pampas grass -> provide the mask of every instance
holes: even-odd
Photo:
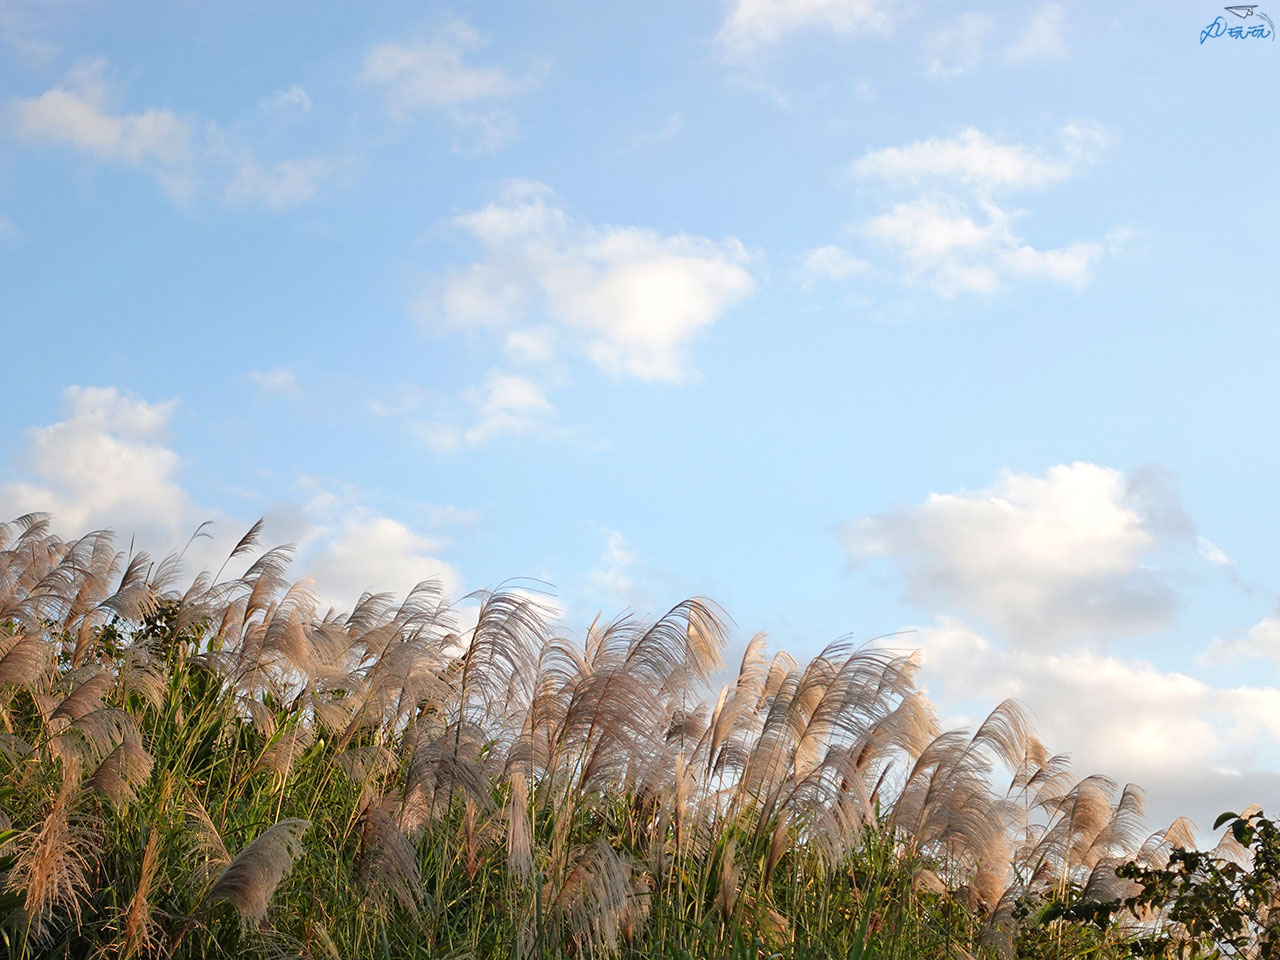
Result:
[[[1029,896],[1118,896],[1115,866],[1133,857],[1157,864],[1190,836],[1185,822],[1152,835],[1141,819],[1141,792],[1095,776],[1079,779],[1037,739],[1018,703],[1001,703],[975,731],[944,730],[915,682],[917,661],[908,651],[838,642],[804,664],[753,637],[725,677],[726,617],[708,600],[687,599],[653,622],[599,619],[579,641],[560,634],[539,599],[522,587],[479,593],[476,627],[465,631],[436,585],[422,584],[403,599],[367,593],[347,612],[319,609],[310,581],[289,581],[290,548],[260,549],[256,523],[217,571],[182,580],[180,559],[118,550],[108,531],[65,542],[36,514],[0,526],[0,767],[15,859],[3,886],[22,906],[0,929],[13,956],[537,957],[950,957],[1009,954],[1022,930],[1017,905]],[[1120,955],[1123,924],[1088,939],[1092,956]]]

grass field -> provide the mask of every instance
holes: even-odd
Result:
[[[381,594],[359,598],[350,613],[320,610],[307,583],[287,580],[289,550],[259,550],[256,527],[235,549],[224,573],[181,578],[179,562],[123,552],[109,532],[63,542],[36,516],[0,527],[0,749],[4,939],[12,958],[34,957],[814,957],[1127,957],[1138,934],[1176,930],[1161,910],[1108,911],[1095,924],[1087,907],[1133,895],[1139,884],[1115,876],[1120,863],[1158,869],[1193,837],[1185,820],[1155,831],[1144,823],[1140,790],[1075,773],[1037,739],[1017,703],[1001,703],[975,731],[943,731],[916,683],[910,653],[840,643],[802,664],[756,639],[726,668],[722,617],[709,601],[686,600],[656,622],[597,621],[580,643],[563,639],[535,595],[512,589],[480,595],[476,625],[460,631],[453,606],[428,584],[401,601]]]

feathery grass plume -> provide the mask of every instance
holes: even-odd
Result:
[[[13,689],[22,689],[33,693],[43,689],[45,681],[53,666],[54,658],[53,648],[42,636],[22,633],[7,637],[0,632],[0,693],[6,692],[11,696]]]
[[[228,902],[237,910],[244,924],[265,923],[270,900],[276,889],[290,871],[302,848],[301,836],[311,824],[309,820],[289,819],[275,824],[237,854],[218,876],[203,900],[204,906],[219,901]]]
[[[558,889],[544,893],[543,901],[549,904],[548,911],[556,924],[562,937],[578,951],[588,956],[607,956],[615,950],[622,921],[629,901],[634,894],[628,868],[617,852],[603,838],[574,853],[571,867]]]
[[[206,808],[194,795],[189,795],[186,813],[187,837],[191,840],[194,850],[204,862],[207,875],[210,882],[223,871],[231,861],[230,855]]]
[[[154,905],[150,899],[160,867],[160,832],[153,828],[148,831],[147,841],[144,847],[137,885],[125,911],[119,951],[120,960],[127,960],[138,952],[154,952],[160,945],[159,927],[154,918]]]
[[[93,821],[80,809],[81,795],[77,765],[72,761],[64,767],[61,786],[37,825],[27,829],[17,842],[20,852],[6,883],[9,889],[21,892],[29,933],[37,941],[44,941],[51,936],[58,913],[73,928],[80,928],[84,902],[90,891],[94,863],[101,849],[100,840]]]
[[[136,738],[127,737],[107,755],[86,782],[86,788],[105,796],[115,804],[131,803],[136,797],[136,788],[148,780],[154,765],[153,758]]]
[[[513,875],[521,882],[528,881],[533,869],[533,841],[526,778],[522,772],[517,771],[510,777],[510,794],[506,808],[508,864]]]
[[[393,897],[405,909],[416,915],[423,902],[424,897],[416,848],[392,817],[380,804],[365,806],[361,818],[361,840],[355,866],[356,881],[376,895]]]

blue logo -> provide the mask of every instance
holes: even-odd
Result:
[[[1206,40],[1225,36],[1234,39],[1275,39],[1275,31],[1273,23],[1266,13],[1257,9],[1257,4],[1226,6],[1225,10],[1244,23],[1230,22],[1220,15],[1200,32],[1200,43],[1204,44]],[[1251,23],[1250,18],[1258,18]]]

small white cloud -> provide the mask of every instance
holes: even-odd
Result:
[[[807,29],[823,29],[839,35],[888,31],[891,25],[891,11],[879,0],[733,0],[729,13],[719,32],[719,40],[727,54],[733,57],[741,57],[778,42],[790,34]]]
[[[1004,144],[997,142],[977,128],[969,127],[953,137],[918,140],[904,146],[870,150],[851,166],[851,172],[858,177],[872,177],[895,182],[917,183],[933,180],[951,181],[979,189],[1009,188],[1013,189],[1039,186],[1068,178],[1086,157],[1086,144],[1099,145],[1103,135],[1096,126],[1077,123],[1064,126],[1060,132],[1064,145],[1062,157],[1046,155],[1020,144]]]
[[[643,130],[635,135],[616,151],[619,155],[632,153],[644,149],[650,149],[668,141],[678,135],[683,128],[683,117],[682,112],[676,111],[655,128]]]
[[[289,368],[283,366],[261,371],[252,371],[247,374],[247,379],[266,392],[290,396],[296,396],[300,390],[300,385],[296,374]]]
[[[969,128],[952,137],[925,139],[902,146],[868,151],[850,167],[856,177],[883,181],[891,188],[916,194],[863,222],[861,231],[901,254],[909,280],[924,278],[943,297],[963,292],[992,293],[1010,278],[1032,278],[1080,288],[1087,283],[1097,262],[1124,240],[1121,232],[1114,231],[1100,241],[1076,241],[1058,247],[1040,248],[1025,241],[1015,227],[1023,212],[1007,210],[1003,194],[1064,180],[1095,159],[1106,142],[1106,135],[1096,124],[1077,122],[1064,125],[1059,132],[1060,148],[1054,155],[1019,144],[998,142],[976,128]]]
[[[321,183],[331,173],[332,163],[318,158],[299,158],[278,162],[265,168],[248,154],[241,156],[234,178],[228,183],[223,195],[225,200],[234,204],[255,204],[275,210],[297,205],[315,196]]]
[[[607,541],[606,546],[597,564],[589,573],[590,581],[616,603],[632,606],[636,598],[636,588],[633,571],[639,557],[636,551],[629,547],[623,535],[618,530],[606,530]]]
[[[440,294],[422,305],[427,317],[454,329],[493,329],[507,339],[513,330],[555,328],[600,368],[610,373],[646,380],[684,381],[692,375],[688,354],[690,344],[732,305],[754,289],[747,250],[733,237],[720,242],[689,235],[667,235],[634,226],[597,226],[576,221],[554,204],[549,188],[532,182],[509,182],[499,202],[456,218],[454,222],[484,245],[485,259],[445,276]],[[514,349],[530,345],[517,339]]]
[[[490,370],[481,387],[468,390],[465,399],[474,412],[474,422],[467,426],[438,422],[420,425],[419,433],[430,448],[439,453],[453,453],[460,450],[479,447],[500,436],[516,436],[545,431],[555,408],[541,388],[527,378],[498,370]]]
[[[424,110],[437,112],[474,136],[471,144],[454,143],[455,149],[483,153],[495,152],[517,136],[516,120],[496,104],[539,85],[547,67],[541,62],[522,75],[514,75],[502,67],[475,65],[468,58],[484,48],[487,42],[473,27],[459,19],[445,25],[429,40],[411,44],[393,42],[381,43],[370,50],[356,81],[382,89],[389,112],[402,119]]]
[[[309,113],[312,107],[311,97],[301,85],[294,84],[279,91],[261,102],[261,108],[268,113],[285,113],[290,112]]]
[[[870,271],[870,264],[837,245],[827,245],[808,251],[803,258],[800,271],[802,281],[807,285],[819,280],[834,282],[841,282]]]
[[[931,494],[923,504],[860,519],[847,526],[845,544],[853,561],[883,558],[898,566],[906,577],[907,599],[923,608],[980,617],[1024,648],[1051,648],[1067,638],[1108,638],[1152,631],[1168,623],[1177,598],[1151,559],[1164,547],[1174,546],[1184,536],[1180,526],[1169,522],[1169,506],[1177,512],[1173,491],[1155,489],[1160,480],[1150,475],[1138,481],[1115,470],[1087,462],[1052,467],[1043,476],[1004,472],[990,488],[952,494]]]
[[[168,110],[149,108],[137,113],[119,113],[111,111],[107,77],[107,61],[97,58],[74,69],[63,84],[35,97],[13,99],[11,104],[16,136],[28,142],[66,145],[103,160],[159,171],[183,166],[190,160],[191,128],[189,123]]]
[[[1223,550],[1207,538],[1200,536],[1198,540],[1199,554],[1212,564],[1225,567],[1234,567],[1236,563]]]
[[[929,75],[946,78],[955,78],[976,68],[981,62],[985,40],[995,26],[993,19],[984,13],[969,11],[956,16],[935,30],[930,36],[926,44],[929,55]]]
[[[1023,30],[1005,51],[1005,58],[1012,63],[1024,63],[1055,60],[1061,60],[1066,56],[1067,50],[1065,35],[1066,29],[1065,9],[1058,3],[1042,3],[1032,14]]]
[[[8,104],[15,136],[26,143],[69,147],[98,160],[144,171],[155,177],[165,194],[180,205],[193,202],[206,182],[220,185],[224,201],[239,204],[255,204],[277,210],[312,198],[334,165],[319,158],[289,159],[268,165],[261,164],[250,149],[230,141],[227,132],[213,121],[196,123],[165,109],[150,107],[133,113],[114,110],[107,60],[97,58],[73,69],[62,83],[35,97],[13,98]],[[267,102],[283,99],[299,110],[307,94],[299,87],[293,87]]]

